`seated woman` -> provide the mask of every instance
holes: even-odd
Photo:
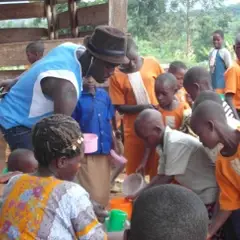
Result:
[[[34,128],[32,134],[32,138],[34,149],[34,154],[39,164],[37,172],[31,175],[25,174],[20,174],[11,178],[5,188],[3,195],[3,203],[0,213],[0,239],[67,239],[105,239],[106,237],[101,225],[96,218],[88,193],[80,186],[70,181],[72,181],[79,169],[84,155],[83,136],[79,128],[79,124],[70,117],[62,115],[54,115],[40,121]]]

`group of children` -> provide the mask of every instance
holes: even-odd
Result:
[[[98,137],[98,151],[92,154],[86,154],[76,179],[90,194],[91,198],[105,207],[108,205],[110,188],[117,174],[111,178],[112,166],[110,152],[113,148],[119,155],[125,155],[128,161],[127,166],[127,175],[136,171],[151,175],[151,181],[147,186],[135,195],[127,197],[134,199],[138,197],[135,204],[132,221],[130,239],[195,239],[200,240],[213,239],[240,239],[240,174],[239,145],[240,137],[239,132],[240,122],[238,122],[240,105],[240,35],[237,35],[234,47],[238,60],[232,65],[229,52],[223,48],[224,35],[220,30],[213,33],[214,50],[210,54],[210,72],[201,67],[194,67],[188,70],[184,63],[177,61],[170,64],[168,72],[164,72],[155,59],[139,57],[136,45],[130,37],[128,41],[127,53],[130,63],[119,67],[110,80],[109,96],[106,91],[97,87],[94,78],[84,78],[82,95],[72,116],[80,124],[82,133],[95,133]],[[19,149],[12,152],[8,159],[7,166],[9,172],[16,171],[30,173],[36,171],[37,163],[32,152],[24,149]],[[124,153],[121,144],[121,137],[117,129],[116,110],[123,114],[124,134]],[[194,192],[198,198],[182,188],[173,186],[168,189],[164,186],[153,189],[153,185],[171,183],[180,185]],[[153,211],[160,214],[153,223]],[[225,94],[226,100],[220,98],[218,94]],[[118,166],[118,173],[124,166]],[[189,205],[182,203],[189,200]],[[157,208],[159,202],[164,203]],[[207,219],[206,208],[209,211]],[[205,231],[208,224],[208,233]],[[205,209],[200,204],[205,204]]]

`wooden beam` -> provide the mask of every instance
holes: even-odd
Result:
[[[123,32],[127,32],[127,14],[128,4],[128,0],[108,0],[109,8],[109,20],[108,24],[111,26],[115,27],[123,31]]]
[[[28,64],[26,57],[25,51],[26,47],[29,43],[30,42],[22,42],[20,43],[16,43],[0,44],[0,66],[18,66]],[[43,41],[45,46],[45,54],[50,50],[60,44],[66,42],[72,42],[78,44],[82,44],[84,39],[80,38],[70,38],[68,39],[47,40]]]
[[[93,6],[85,7],[77,9],[77,22],[78,26],[95,26],[103,24],[108,24],[108,4],[100,4]],[[70,28],[70,25],[69,12],[67,11],[58,14],[58,29],[61,29]]]
[[[104,4],[103,4],[92,6],[81,8],[80,7],[77,11],[77,20],[78,26],[87,26],[87,25],[91,26],[95,26],[99,25],[108,24],[108,18],[109,14],[108,7],[108,3]]]
[[[1,4],[0,7],[0,20],[18,19],[31,18],[40,18],[45,17],[44,4],[44,2],[35,2],[31,3],[27,3],[11,4]]]
[[[0,44],[3,43],[19,42],[28,41],[33,41],[41,39],[47,39],[48,37],[48,30],[44,28],[11,28],[7,29],[0,29]]]

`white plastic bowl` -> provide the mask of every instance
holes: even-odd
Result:
[[[146,186],[146,183],[142,175],[140,174],[132,174],[128,176],[127,176],[124,181],[122,185],[123,194],[126,196],[134,195],[140,190]]]
[[[83,133],[84,139],[84,144],[85,150],[85,154],[93,153],[97,151],[98,149],[98,136],[95,134],[85,133],[84,135]]]

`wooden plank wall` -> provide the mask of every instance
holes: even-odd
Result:
[[[108,3],[92,6],[76,9],[76,0],[68,0],[69,9],[68,11],[58,14],[53,23],[48,20],[49,29],[38,28],[0,29],[0,66],[18,66],[27,64],[25,49],[28,43],[35,40],[44,39],[45,46],[46,50],[45,53],[62,42],[69,41],[81,44],[83,39],[78,37],[83,37],[92,33],[91,31],[78,32],[79,27],[85,26],[89,26],[93,28],[98,25],[108,24],[124,31],[126,31],[127,21],[127,4],[128,0],[108,0]],[[16,3],[19,0],[5,0],[10,2],[12,1],[15,3],[9,4],[0,5],[0,20],[31,18],[49,18],[49,14],[54,16],[54,10],[51,6],[52,13],[48,13],[50,8],[46,8],[44,0],[41,1],[25,3]],[[23,70],[13,70],[9,71],[5,70],[0,72],[0,79],[16,77],[20,75]],[[58,31],[61,29],[69,29],[71,33],[66,35],[52,34],[51,24],[53,24],[53,29]],[[45,0],[45,2],[49,2],[62,3],[68,1],[66,0]],[[47,40],[45,39],[51,37],[57,38],[54,40]]]
[[[46,17],[45,10],[45,5],[44,1],[38,1],[40,2],[21,3],[1,4],[0,7],[0,21],[3,20],[14,20],[19,19],[38,18],[42,18]],[[48,39],[48,30],[43,28],[9,28],[5,29],[3,28],[1,29],[0,30],[0,43],[20,42],[25,41],[31,41],[38,40],[42,38],[46,39],[47,37]]]
[[[27,63],[26,55],[25,51],[26,47],[29,43],[30,42],[23,42],[19,43],[13,43],[1,44],[0,47],[0,67],[3,66],[15,66],[26,65]],[[50,50],[60,44],[64,42],[72,42],[78,44],[82,44],[83,40],[82,38],[69,38],[71,39],[67,39],[47,40],[43,41],[45,46],[45,54]]]

